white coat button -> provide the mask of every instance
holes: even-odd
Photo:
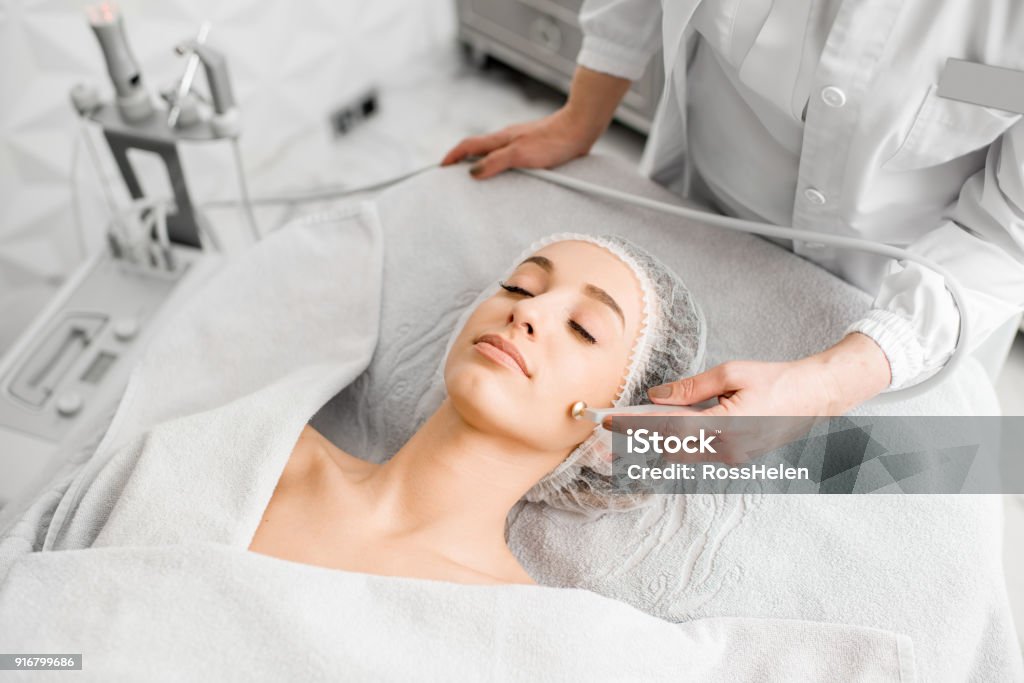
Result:
[[[58,399],[56,406],[58,414],[64,417],[71,417],[78,413],[82,408],[84,403],[83,398],[78,393],[70,393],[62,396]]]
[[[807,188],[804,192],[805,199],[811,203],[817,205],[824,205],[827,201],[827,200],[824,194],[815,188]]]
[[[826,105],[836,108],[843,107],[846,103],[847,99],[843,90],[834,86],[827,86],[821,92],[822,99]]]

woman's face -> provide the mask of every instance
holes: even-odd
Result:
[[[453,345],[447,359],[444,376],[450,400],[463,419],[481,431],[506,435],[538,450],[567,452],[587,437],[595,425],[570,418],[570,405],[581,400],[593,407],[610,407],[625,377],[629,356],[641,326],[642,296],[640,285],[629,267],[604,248],[584,241],[563,241],[547,245],[518,266],[495,295],[483,301],[471,315]]]

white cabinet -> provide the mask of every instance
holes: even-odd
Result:
[[[575,61],[582,42],[582,34],[577,17],[582,0],[457,0],[459,23],[459,38],[477,58],[490,56],[567,93],[575,65]],[[662,60],[659,52],[651,60],[646,71],[631,87],[616,115],[621,122],[643,133],[649,132],[664,80]]]

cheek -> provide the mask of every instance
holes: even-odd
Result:
[[[565,446],[572,447],[587,437],[594,428],[593,423],[585,420],[575,420],[570,417],[570,409],[573,403],[581,400],[593,407],[607,407],[612,404],[624,379],[627,354],[625,349],[597,350],[570,346],[558,353],[558,361],[535,389],[536,400],[534,424],[548,433],[550,438]]]
[[[626,351],[621,349],[601,350],[578,352],[568,357],[573,360],[558,364],[558,371],[552,379],[550,392],[572,402],[582,400],[591,406],[609,407],[614,400],[624,379],[627,357]]]

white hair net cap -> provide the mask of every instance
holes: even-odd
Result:
[[[584,241],[606,249],[630,267],[640,284],[643,298],[643,320],[629,359],[624,377],[612,406],[619,407],[649,403],[646,390],[650,387],[697,373],[703,366],[706,342],[706,325],[704,315],[680,277],[652,255],[624,238],[610,235],[595,236],[578,233],[557,233],[536,241],[516,259],[501,280],[509,277],[523,260],[549,244],[565,241]],[[593,431],[563,462],[528,491],[525,497],[530,502],[544,502],[560,509],[583,512],[632,509],[643,504],[650,494],[630,492],[614,485],[612,479],[612,433],[596,425]],[[468,318],[481,302],[499,292],[500,284],[496,281],[494,285],[487,287],[461,315],[448,341],[436,379],[417,405],[416,418],[421,423],[438,407],[445,396],[443,373],[444,364],[455,340]]]

